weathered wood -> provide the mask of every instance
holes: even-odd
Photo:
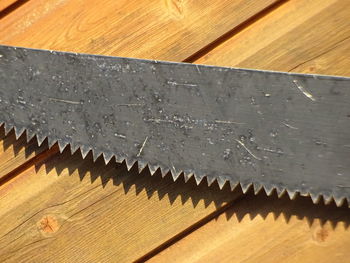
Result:
[[[287,196],[279,200],[276,196],[267,198],[263,193],[258,196],[250,195],[236,204],[230,209],[186,237],[152,258],[148,262],[262,262],[348,262],[350,254],[350,238],[348,226],[350,222],[349,208],[338,209],[334,204],[330,206],[318,205],[313,205],[310,199],[300,197],[292,203]]]
[[[232,200],[239,195],[239,192],[231,193],[228,187],[220,191],[217,185],[210,188],[202,184],[198,188],[193,180],[185,184],[179,181],[175,183],[168,177],[161,179],[159,175],[150,176],[146,171],[140,175],[136,172],[127,172],[126,166],[117,165],[113,162],[106,166],[101,158],[93,164],[91,153],[84,161],[79,153],[72,155],[67,151],[35,165],[3,185],[0,189],[1,208],[0,213],[1,220],[0,231],[0,262],[41,262],[52,261],[63,262],[73,258],[77,262],[88,262],[107,261],[130,262],[137,259],[192,225]]]
[[[203,56],[196,62],[205,64],[233,66],[237,67],[298,72],[343,75],[350,75],[349,43],[350,31],[350,9],[348,0],[317,0],[313,1],[301,0],[295,0],[286,3],[244,29]]]

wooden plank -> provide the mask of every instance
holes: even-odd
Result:
[[[0,12],[9,7],[13,4],[19,0],[0,0]]]
[[[324,52],[316,56],[311,59],[304,62],[295,67],[292,71],[308,73],[328,74],[339,75],[343,75],[350,76],[350,37],[345,39]]]
[[[40,0],[26,2],[12,14],[7,15],[1,22],[0,43],[11,45],[79,52],[167,60],[182,61],[197,51],[279,0],[230,0],[212,1],[209,5],[206,0],[193,0],[189,1],[175,0],[158,1],[150,0],[141,1],[133,0],[129,1],[95,0],[87,1],[63,0]]]
[[[91,1],[59,0],[38,0],[36,1],[28,1],[6,16],[0,22],[0,44],[4,44],[29,47],[122,56],[134,56],[142,58],[165,59],[180,61],[191,55],[227,31],[238,26],[279,0],[255,0],[217,1],[208,6],[205,1],[182,1],[170,0],[160,2],[151,0],[143,1],[141,6],[140,1]],[[6,163],[6,168],[1,166],[0,174],[16,169],[24,163],[30,161],[32,156],[26,156],[22,150],[15,154],[11,151],[4,152],[0,150],[0,165]],[[1,143],[7,145],[15,143],[11,138],[5,138]]]
[[[217,185],[209,188],[202,183],[198,188],[193,180],[185,184],[180,180],[175,183],[168,177],[161,179],[159,175],[150,176],[146,171],[141,175],[136,172],[127,172],[125,166],[117,165],[113,162],[106,166],[101,158],[94,164],[90,153],[84,161],[79,153],[72,155],[67,149],[63,154],[55,156],[30,168],[3,185],[0,189],[1,216],[0,233],[0,262],[50,262],[54,260],[58,262],[72,261],[81,262],[132,262],[172,238],[176,234],[191,226],[195,222],[200,220],[232,200],[240,194],[239,192],[231,193],[228,187],[220,191]]]
[[[26,135],[24,134],[17,139],[13,130],[6,136],[5,135],[4,127],[0,127],[0,168],[0,185],[1,181],[5,180],[5,177],[11,174],[14,170],[19,168],[20,166],[32,161],[34,158],[48,149],[47,143],[45,142],[39,147],[34,137],[34,139],[27,143],[26,140]]]
[[[329,206],[319,205],[313,205],[309,198],[299,198],[292,203],[287,196],[279,200],[276,196],[267,198],[263,193],[258,196],[251,195],[240,201],[229,210],[154,257],[149,262],[245,262],[317,262],[321,263],[336,262],[348,262],[350,254],[350,240],[349,229],[350,217],[348,208],[339,209],[334,204]]]
[[[350,75],[349,43],[350,31],[350,9],[348,0],[317,0],[313,1],[301,0],[295,0],[286,3],[232,37],[197,60],[199,63],[215,65],[221,65],[272,70],[343,75]]]

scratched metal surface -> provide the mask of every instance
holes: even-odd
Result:
[[[262,185],[268,190],[276,187],[280,191],[287,188],[289,192],[299,191],[304,194],[311,193],[314,199],[321,194],[328,198],[333,196],[339,203],[342,197],[350,198],[350,78],[269,72],[142,60],[33,50],[0,46],[0,122],[4,122],[7,128],[15,126],[18,134],[26,128],[28,137],[36,134],[40,141],[47,137],[51,145],[58,140],[62,148],[68,143],[75,149],[81,146],[84,155],[92,148],[96,157],[103,152],[108,161],[114,154],[118,162],[126,159],[129,165],[138,160],[141,167],[149,163],[151,170],[161,167],[163,172],[170,170],[174,178],[183,170],[187,179],[193,173],[198,183],[205,175],[210,183],[216,178],[221,185],[227,179],[233,186],[240,181],[244,189],[253,183],[256,188]]]

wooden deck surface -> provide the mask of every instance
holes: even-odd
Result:
[[[286,194],[279,200],[274,192],[269,197],[263,192],[256,196],[250,192],[244,196],[239,188],[232,193],[227,185],[221,190],[217,184],[207,187],[204,181],[197,187],[193,178],[186,183],[181,177],[174,183],[170,177],[161,178],[160,174],[151,177],[147,170],[138,175],[137,169],[127,170],[124,164],[110,163],[106,166],[101,158],[94,163],[90,154],[83,160],[79,151],[71,155],[69,147],[61,154],[56,146],[49,149],[46,141],[39,147],[34,139],[27,144],[25,134],[17,139],[12,131],[8,135],[0,128],[0,262],[129,262],[133,261],[172,262],[350,262],[350,209],[343,207],[338,209],[334,203],[313,205],[310,198],[297,196],[292,202]],[[288,1],[268,0],[166,0],[162,1],[64,0],[0,0],[0,44],[78,52],[188,62],[194,63],[310,73],[330,74],[350,76],[350,0],[292,0]]]

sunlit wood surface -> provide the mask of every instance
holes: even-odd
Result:
[[[17,139],[13,131],[6,135],[3,126],[0,131],[0,262],[125,262],[150,260],[157,262],[348,262],[350,251],[349,209],[335,207],[334,203],[314,205],[308,197],[298,197],[292,202],[286,195],[279,199],[274,195],[268,198],[263,192],[257,196],[250,193],[243,196],[239,188],[232,193],[227,185],[222,190],[215,184],[208,188],[203,180],[199,188],[193,179],[186,183],[180,178],[174,183],[168,175],[163,179],[160,173],[152,177],[146,170],[139,174],[135,168],[128,172],[125,165],[112,162],[107,165],[100,159],[93,163],[91,153],[83,160],[79,151],[71,155],[69,148],[60,154],[56,145],[49,150],[46,141],[39,147],[34,139],[26,144],[26,134]],[[0,0],[0,44],[98,54],[189,62],[193,63],[309,73],[329,74],[350,76],[350,0],[294,0],[288,1],[266,0],[163,0],[128,1],[96,0],[36,0],[18,1]]]

